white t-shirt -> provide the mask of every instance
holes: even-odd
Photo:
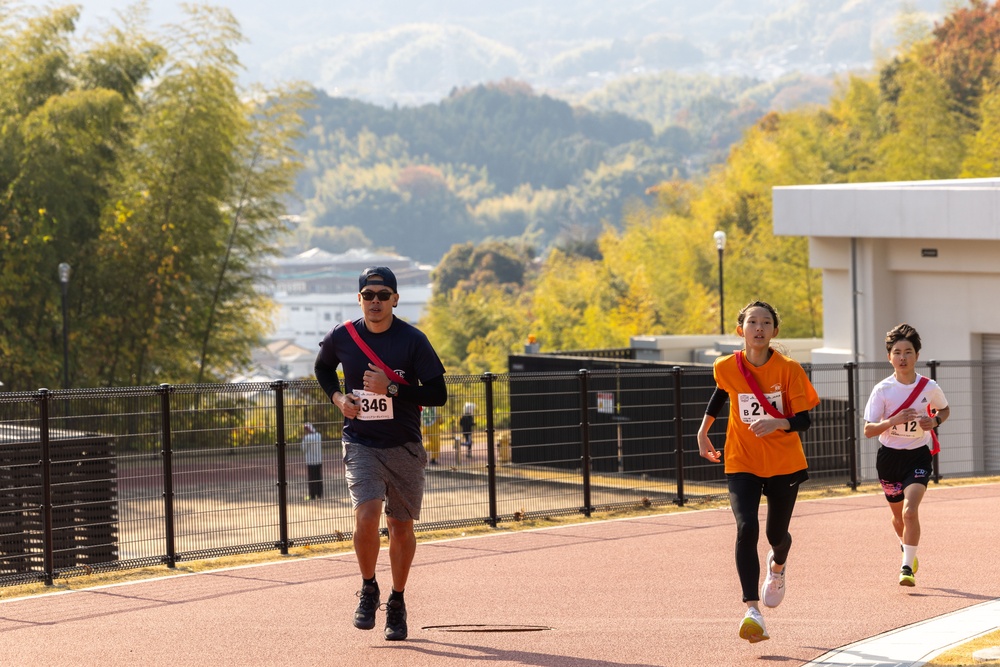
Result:
[[[864,420],[869,423],[876,423],[886,419],[898,409],[910,396],[921,376],[918,374],[914,383],[909,385],[902,384],[892,375],[884,379],[873,388],[864,412]],[[878,436],[879,441],[886,447],[903,450],[915,449],[929,443],[931,439],[931,432],[921,429],[917,420],[895,425]],[[933,380],[929,380],[919,395],[908,407],[916,409],[920,414],[927,414],[928,406],[938,410],[948,406],[947,399],[938,384]]]
[[[302,450],[305,456],[305,461],[307,465],[317,465],[322,463],[322,434],[318,432],[314,431],[306,434],[303,438],[301,445]]]

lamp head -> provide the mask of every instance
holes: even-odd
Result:
[[[716,246],[719,251],[724,250],[726,242],[726,236],[725,232],[720,230],[715,232],[713,236]]]
[[[67,263],[63,262],[58,265],[58,269],[59,281],[64,284],[68,283],[71,271],[71,266]]]

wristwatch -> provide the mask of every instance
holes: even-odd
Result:
[[[935,418],[937,426],[940,426],[941,422],[941,418],[939,416],[935,415]]]
[[[387,395],[394,397],[398,394],[399,385],[394,382],[390,382],[387,387]]]

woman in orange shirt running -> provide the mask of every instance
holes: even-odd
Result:
[[[779,317],[772,305],[755,300],[740,310],[736,332],[744,341],[744,349],[715,360],[714,371],[717,388],[709,402],[698,436],[700,455],[713,463],[723,462],[722,453],[713,446],[708,433],[728,398],[730,407],[725,442],[724,459],[730,502],[737,524],[736,565],[747,610],[739,628],[739,636],[752,644],[769,638],[758,604],[776,608],[783,599],[785,590],[785,567],[792,540],[788,530],[800,483],[808,479],[806,459],[798,433],[807,430],[811,423],[809,411],[819,404],[819,398],[801,366],[795,361],[771,348],[770,342],[778,333]],[[760,563],[757,548],[760,530],[758,512],[762,494],[767,497],[766,537],[770,547],[767,557],[767,573],[759,595]]]

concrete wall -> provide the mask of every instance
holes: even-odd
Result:
[[[632,336],[629,346],[635,350],[636,360],[642,361],[712,364],[717,357],[742,348],[742,339],[736,336],[700,335],[702,336]],[[774,343],[775,347],[800,363],[810,363],[812,350],[822,344],[822,339],[789,339],[775,338]]]

